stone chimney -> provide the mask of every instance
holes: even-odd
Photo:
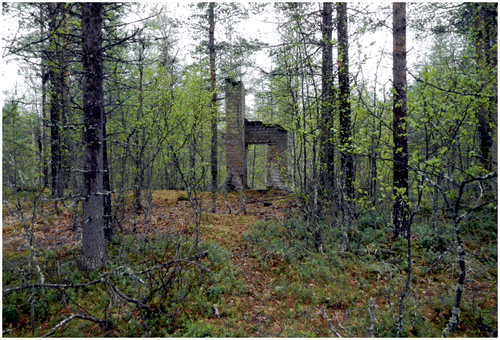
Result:
[[[225,97],[227,130],[226,137],[226,152],[227,174],[228,174],[227,183],[228,190],[241,190],[247,188],[246,146],[245,143],[245,91],[242,83],[226,77]]]

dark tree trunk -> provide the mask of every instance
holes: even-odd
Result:
[[[333,112],[334,99],[333,84],[334,79],[333,74],[333,58],[332,53],[333,49],[332,36],[332,3],[323,3],[322,20],[322,44],[323,48],[322,55],[322,101],[321,124],[321,137],[320,141],[322,147],[320,161],[321,165],[320,178],[321,185],[326,192],[332,192],[334,185],[334,152],[333,137],[331,131]]]
[[[50,139],[51,151],[51,160],[50,164],[51,172],[51,183],[52,197],[57,198],[63,196],[62,165],[61,134],[60,131],[61,125],[63,89],[62,90],[61,77],[62,71],[60,67],[61,49],[57,36],[55,32],[58,26],[58,20],[59,4],[51,3],[49,6],[49,28],[50,32],[49,47],[49,61],[50,65],[48,76],[51,85],[50,96],[50,129],[51,135]]]
[[[49,4],[50,26],[49,50],[50,62],[50,68],[49,77],[51,81],[51,87],[50,98],[51,104],[50,108],[51,124],[51,184],[54,197],[62,197],[69,179],[69,170],[71,165],[69,158],[70,151],[68,150],[69,144],[66,137],[65,128],[67,121],[69,90],[68,82],[69,76],[69,63],[68,52],[69,48],[68,29],[68,22],[67,18],[68,8],[66,4],[62,3]]]
[[[347,3],[337,3],[337,13],[338,19],[337,23],[338,37],[338,61],[339,83],[340,94],[339,99],[339,108],[340,112],[339,117],[340,122],[341,166],[341,170],[345,185],[345,191],[348,198],[353,198],[354,189],[353,188],[354,173],[353,158],[351,144],[351,137],[350,104],[349,99],[350,95],[349,80],[349,75],[348,40]]]
[[[212,187],[212,192],[215,193],[218,188],[218,154],[217,149],[218,145],[217,114],[217,104],[215,59],[216,57],[214,32],[215,34],[215,18],[214,11],[215,3],[211,2],[209,5],[209,37],[210,71],[210,79],[212,95],[211,104],[212,115],[211,120],[212,139],[211,142],[211,165]]]
[[[104,182],[103,178],[104,166],[103,149],[104,131],[103,70],[102,23],[103,3],[82,3],[82,44],[83,66],[83,95],[84,127],[83,138],[84,150],[83,154],[84,172],[83,232],[82,259],[82,266],[87,270],[95,270],[105,265],[104,208]]]
[[[40,138],[39,147],[41,170],[41,187],[44,187],[49,181],[49,175],[48,168],[46,160],[46,132],[47,122],[46,124],[47,116],[47,83],[49,75],[47,71],[47,56],[45,51],[42,51],[41,56],[41,79],[42,89],[41,87],[42,95],[42,103],[41,107],[42,113],[41,131]],[[45,34],[45,19],[43,5],[40,5],[40,35],[42,38]]]
[[[134,158],[136,166],[135,187],[135,210],[137,214],[144,210],[142,203],[142,190],[144,179],[144,172],[143,155],[145,147],[144,143],[144,131],[142,128],[140,132],[136,133],[137,144],[141,146],[137,154]],[[145,41],[141,38],[139,48],[138,69],[139,73],[138,100],[138,107],[136,115],[137,122],[139,122],[143,119],[144,95],[144,60],[143,62],[145,51]]]
[[[479,70],[488,67],[494,67],[497,61],[496,54],[492,45],[496,43],[496,34],[498,30],[497,17],[497,4],[473,3],[474,15],[474,29],[473,34],[475,46],[475,56]],[[493,122],[493,114],[488,108],[483,106],[479,110],[477,114],[478,124],[478,131],[480,142],[480,148],[481,160],[485,168],[492,171],[492,157],[491,150],[493,143],[493,132],[489,124]],[[496,109],[497,104],[492,102],[492,107]]]
[[[112,216],[111,193],[111,185],[109,168],[108,161],[108,151],[106,139],[106,116],[104,112],[103,117],[103,134],[104,138],[102,143],[103,147],[103,171],[104,169],[103,177],[104,199],[104,232],[106,240],[111,241],[114,232],[112,224]]]
[[[406,3],[393,3],[393,77],[394,87],[393,110],[393,161],[394,165],[393,174],[393,180],[394,200],[393,211],[394,237],[404,234],[408,229],[408,206],[407,202],[408,198],[408,157],[407,126],[406,117],[407,105],[406,88],[407,84],[406,79]]]
[[[69,29],[69,25],[67,17],[68,11],[68,5],[60,3],[61,21],[60,25],[62,33],[60,39],[61,49],[58,51],[59,55],[58,62],[60,65],[59,82],[58,86],[61,92],[60,96],[61,104],[61,156],[61,174],[60,172],[62,190],[67,189],[70,177],[71,160],[70,158],[71,150],[66,127],[68,122],[69,104],[69,54],[70,42],[68,37]]]

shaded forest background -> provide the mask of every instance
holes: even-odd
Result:
[[[131,335],[158,336],[161,330],[198,337],[197,330],[220,336],[235,335],[179,317],[197,286],[208,289],[207,316],[198,310],[193,315],[219,318],[220,300],[240,290],[221,279],[232,259],[218,247],[206,243],[211,234],[202,227],[226,205],[228,214],[251,214],[258,200],[280,206],[286,214],[266,219],[232,246],[256,257],[262,272],[286,263],[291,267],[309,257],[326,272],[348,268],[368,282],[386,281],[384,309],[375,317],[374,300],[365,295],[365,324],[345,327],[325,317],[325,334],[358,336],[449,335],[456,331],[469,336],[490,336],[497,333],[496,317],[497,247],[497,17],[497,3],[344,4],[326,3],[277,3],[273,4],[199,3],[188,5],[188,20],[179,20],[175,5],[118,3],[94,5],[55,3],[2,3],[4,20],[15,20],[19,26],[4,36],[3,58],[21,64],[23,85],[3,93],[2,124],[3,225],[25,236],[27,252],[8,250],[4,253],[4,270],[15,268],[21,274],[4,279],[4,322],[19,330],[24,316],[31,320],[34,337],[37,322],[53,332],[75,318],[98,324],[102,333],[123,322],[124,316],[110,316],[114,305],[102,314],[75,312],[59,326],[58,311],[49,308],[52,289],[78,289],[106,283],[108,294],[137,308],[130,312],[141,324],[128,329]],[[247,110],[252,119],[282,126],[289,134],[288,192],[281,193],[286,202],[258,196],[256,191],[229,193],[226,187],[224,78],[243,82],[251,101]],[[128,229],[128,222],[140,215],[149,226],[165,189],[178,194],[170,203],[186,202],[193,219],[182,237],[170,230],[157,246],[143,244],[148,260],[138,263],[136,254],[124,265],[122,252],[134,252],[126,235],[137,234],[138,227]],[[55,227],[68,215],[73,233],[81,235],[82,245],[49,253],[34,237],[39,219]],[[446,301],[433,307],[437,317],[416,316],[419,306],[418,280],[425,277],[445,280],[447,289],[435,294]],[[248,154],[248,186],[266,192],[268,168],[266,145],[251,145]],[[275,26],[275,44],[245,37],[238,23],[264,13]],[[301,306],[319,305],[346,312],[360,297],[347,301],[315,300],[306,293]],[[80,265],[73,279],[60,266],[60,251]],[[372,35],[390,36],[394,46],[370,50]],[[297,279],[287,268],[288,282],[321,282],[319,273]],[[487,283],[489,298],[478,298],[469,291]],[[256,60],[263,54],[270,64],[264,67]],[[281,282],[274,294],[287,296]],[[462,310],[470,325],[459,322]],[[126,283],[127,274],[138,287]],[[393,69],[392,76],[378,70]],[[109,279],[121,274],[119,283]],[[212,278],[201,285],[205,274]]]

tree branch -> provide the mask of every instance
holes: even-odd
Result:
[[[76,318],[77,318],[94,322],[101,324],[106,324],[110,322],[109,320],[101,320],[90,316],[86,316],[78,314],[74,314],[58,323],[49,333],[45,334],[42,338],[45,338],[51,335],[56,332],[56,331],[67,323]]]
[[[124,267],[122,266],[110,272],[103,273],[99,279],[87,283],[77,284],[47,284],[35,283],[7,289],[3,290],[2,294],[5,296],[15,292],[21,291],[32,288],[64,289],[77,288],[82,288],[101,283],[108,283],[106,279],[107,277],[115,275],[128,276],[132,276],[135,280],[143,281],[137,277],[141,275],[157,270],[165,268],[178,263],[185,263],[191,265],[196,266],[201,270],[210,272],[210,269],[193,261],[193,260],[202,258],[208,255],[208,251],[204,251],[204,252],[193,255],[185,259],[179,259],[164,263],[142,271],[136,272],[131,271],[128,267]],[[121,270],[123,269],[127,270],[124,272]],[[132,302],[136,303],[136,301],[128,301]]]
[[[482,95],[477,93],[459,92],[451,89],[445,89],[437,85],[431,83],[419,77],[414,75],[408,70],[407,69],[408,74],[410,74],[416,81],[430,86],[440,91],[448,93],[451,93],[463,96],[472,96],[476,98],[478,98],[482,97]],[[494,99],[498,97],[497,95],[494,95],[490,96],[483,96],[487,98]],[[485,83],[482,87],[484,87],[494,79],[496,78],[491,78],[491,80]]]

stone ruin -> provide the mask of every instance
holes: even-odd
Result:
[[[242,83],[227,78],[225,90],[226,112],[227,129],[226,136],[226,160],[228,177],[227,178],[227,187],[229,191],[248,189],[247,159],[248,147],[251,144],[268,144],[268,188],[287,190],[285,179],[287,172],[287,153],[288,145],[287,130],[278,125],[273,125],[265,124],[259,121],[247,121],[245,118],[245,91]]]

